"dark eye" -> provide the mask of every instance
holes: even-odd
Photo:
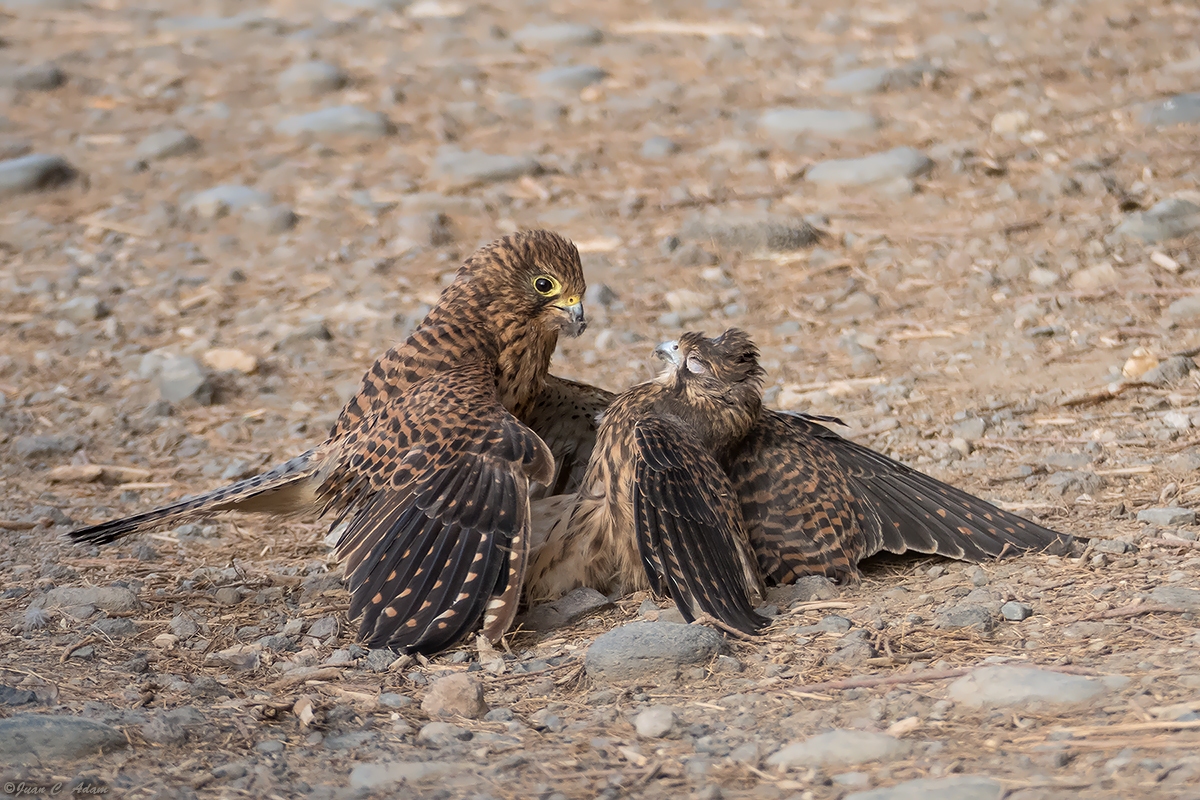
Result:
[[[688,371],[694,374],[701,375],[706,374],[710,371],[699,357],[693,354],[688,356],[685,363]]]
[[[534,284],[535,290],[542,294],[549,294],[553,289],[553,282],[549,279],[544,277],[540,277],[535,280]]]

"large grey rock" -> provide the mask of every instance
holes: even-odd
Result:
[[[429,761],[425,762],[413,761],[358,764],[351,772],[349,779],[350,787],[354,789],[374,789],[402,782],[408,783],[443,777],[466,770],[466,765],[456,761]]]
[[[154,132],[148,135],[138,144],[135,153],[138,157],[144,160],[158,160],[185,155],[196,152],[200,149],[200,141],[186,130],[171,128]]]
[[[1156,243],[1186,236],[1200,229],[1200,206],[1180,198],[1167,198],[1157,203],[1146,211],[1132,214],[1116,227],[1115,232],[1148,243]]]
[[[806,108],[775,108],[765,112],[759,117],[758,126],[763,132],[784,146],[792,146],[801,140],[812,137],[837,140],[862,137],[877,130],[881,124],[878,118],[868,113],[859,111]]]
[[[42,434],[44,435],[25,436],[17,438],[13,444],[13,453],[20,458],[33,460],[72,454],[83,446],[83,441],[73,436]]]
[[[121,749],[127,746],[126,737],[118,730],[106,724],[79,717],[38,714],[21,714],[0,721],[0,763],[19,764],[78,759]]]
[[[908,781],[894,786],[854,793],[846,796],[843,800],[1001,800],[1006,794],[1003,784],[990,778],[982,776],[952,776],[943,778],[925,778]]]
[[[1193,611],[1200,611],[1200,590],[1179,586],[1161,586],[1152,590],[1150,597],[1154,602],[1186,609]]]
[[[5,86],[24,91],[50,91],[66,83],[66,75],[58,66],[52,63],[26,65],[0,70],[0,86]]]
[[[1143,123],[1152,126],[1161,127],[1200,122],[1200,93],[1188,93],[1174,96],[1160,103],[1144,108],[1141,113],[1141,119]]]
[[[1081,704],[1097,699],[1108,691],[1105,683],[1098,679],[1026,667],[1000,666],[981,667],[956,680],[949,686],[947,694],[950,699],[968,706],[1031,709],[1036,707],[1051,708]]]
[[[339,90],[348,84],[348,75],[338,66],[322,61],[309,61],[293,65],[280,74],[277,84],[281,94],[289,98],[313,98]]]
[[[585,668],[588,675],[597,681],[628,682],[673,678],[682,667],[710,662],[723,647],[723,637],[716,631],[705,626],[664,622],[632,622],[599,636],[588,649],[585,658]]]
[[[1137,521],[1167,527],[1175,527],[1194,524],[1196,520],[1196,512],[1191,509],[1176,507],[1148,508],[1138,512]]]
[[[229,184],[215,187],[195,194],[185,204],[184,209],[192,212],[205,219],[217,219],[233,212],[241,212],[252,208],[268,206],[271,202],[271,197],[264,193],[241,185]]]
[[[945,629],[954,629],[971,628],[982,631],[989,631],[995,627],[996,619],[991,609],[977,603],[961,603],[942,610],[937,613],[935,620],[935,627]]]
[[[538,74],[536,80],[539,87],[552,92],[578,93],[589,86],[605,79],[608,73],[601,68],[589,65],[569,65],[548,69]]]
[[[713,242],[724,248],[746,252],[764,251],[777,252],[798,250],[813,245],[819,238],[818,231],[802,219],[765,214],[747,214],[709,213],[693,216],[685,222],[680,231],[680,238],[700,242]]]
[[[868,762],[903,757],[911,748],[910,744],[895,737],[882,733],[851,730],[832,730],[786,746],[767,759],[767,764],[781,769],[793,769],[805,767],[835,767],[855,765]]]
[[[462,151],[454,149],[443,149],[435,158],[430,175],[450,189],[463,189],[485,184],[511,180],[538,172],[540,167],[537,161],[531,157],[488,154],[481,151]]]
[[[804,179],[815,184],[842,186],[858,186],[920,176],[930,171],[934,165],[933,161],[921,152],[911,147],[900,147],[887,151],[858,158],[829,160],[817,163],[806,171]]]
[[[1093,494],[1105,485],[1105,478],[1092,472],[1071,470],[1054,473],[1047,478],[1045,484],[1048,490],[1054,495],[1061,496],[1084,494]]]
[[[604,595],[594,589],[587,587],[581,587],[552,602],[539,605],[527,612],[520,621],[525,629],[536,631],[545,631],[569,625],[588,615],[612,607],[612,602]]]
[[[56,188],[71,182],[77,175],[76,171],[62,156],[42,154],[31,154],[22,157],[0,161],[0,198],[31,192]]]
[[[482,718],[489,710],[484,698],[482,686],[476,679],[468,675],[459,673],[438,679],[431,684],[421,705],[422,710],[431,716],[460,716],[472,719]]]
[[[349,137],[367,139],[379,139],[387,136],[394,131],[392,124],[384,114],[352,105],[342,105],[323,109],[286,118],[277,123],[275,127],[276,132],[284,135],[297,137],[305,135],[321,138]]]
[[[512,33],[512,40],[524,49],[552,49],[562,47],[576,47],[597,44],[604,38],[601,30],[590,25],[574,23],[554,23],[545,25],[529,24]]]
[[[125,587],[112,586],[104,587],[95,586],[91,587],[58,587],[50,590],[46,595],[45,608],[66,608],[90,605],[111,612],[128,612],[136,609],[140,606],[136,593]]]

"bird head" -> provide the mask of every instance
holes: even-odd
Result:
[[[731,328],[716,338],[707,338],[702,333],[690,332],[684,334],[677,340],[662,343],[655,349],[655,355],[666,363],[667,367],[659,380],[671,397],[693,411],[699,411],[704,419],[712,419],[714,414],[734,428],[747,428],[761,410],[761,383],[765,373],[758,362],[758,349],[748,335],[739,329]]]
[[[483,289],[495,313],[540,325],[556,337],[559,332],[571,337],[579,336],[587,325],[582,302],[586,287],[578,251],[570,241],[550,231],[537,230],[519,232],[502,238],[480,249],[463,266],[458,278]]]

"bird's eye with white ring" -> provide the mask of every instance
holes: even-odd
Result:
[[[707,367],[699,357],[694,354],[690,354],[687,358],[685,362],[686,369],[691,373],[699,375],[707,374],[709,371]]]
[[[561,286],[558,280],[549,275],[538,275],[532,281],[533,287],[538,294],[544,297],[550,297],[558,294],[561,290]]]

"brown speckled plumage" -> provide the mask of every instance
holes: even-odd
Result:
[[[360,637],[370,645],[431,653],[448,647],[483,623],[483,633],[494,640],[508,628],[517,608],[528,549],[530,491],[535,484],[571,488],[569,471],[556,481],[555,461],[587,460],[595,430],[594,415],[609,399],[600,390],[563,391],[574,385],[546,374],[560,331],[576,336],[584,326],[581,301],[585,284],[576,247],[553,233],[537,231],[508,236],[480,249],[468,259],[425,319],[404,343],[388,351],[366,372],[357,394],[347,402],[325,443],[263,475],[141,514],[73,531],[76,541],[99,543],[220,511],[262,511],[283,514],[338,514],[333,526],[343,528],[336,552],[344,561],[352,597],[350,617],[362,616]],[[573,426],[554,410],[574,405],[591,414]]]

